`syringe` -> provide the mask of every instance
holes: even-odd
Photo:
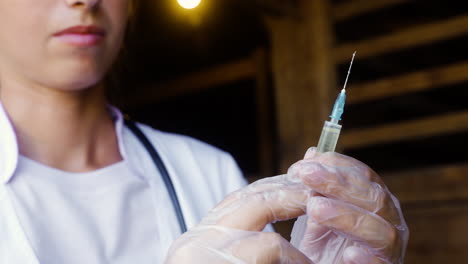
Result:
[[[344,111],[345,102],[346,98],[346,87],[356,53],[354,51],[351,61],[346,78],[343,88],[339,94],[335,102],[332,112],[330,116],[331,120],[325,122],[317,147],[317,152],[321,153],[328,152],[332,152],[335,150],[342,126],[339,123],[339,122]],[[307,225],[307,215],[302,215],[304,216],[299,217],[295,223],[291,235],[291,242],[294,247],[299,248],[299,245],[303,238]]]
[[[319,141],[317,148],[317,151],[321,153],[335,151],[336,146],[340,133],[342,127],[339,122],[344,111],[345,102],[346,98],[346,87],[351,70],[352,66],[356,53],[354,51],[351,61],[345,81],[343,88],[339,94],[335,102],[332,112],[330,116],[331,120],[325,122]]]

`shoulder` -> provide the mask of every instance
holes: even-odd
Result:
[[[138,123],[138,126],[144,133],[152,143],[160,147],[164,148],[165,151],[176,152],[180,155],[185,154],[190,154],[195,155],[196,158],[206,159],[210,159],[224,157],[224,158],[232,156],[230,154],[218,148],[197,139],[184,135],[166,132],[155,129],[149,126],[144,124]]]
[[[138,123],[139,127],[149,139],[160,151],[162,156],[166,157],[168,163],[172,165],[177,174],[186,182],[190,182],[197,178],[211,187],[212,191],[217,192],[222,199],[228,193],[243,187],[246,183],[242,173],[233,157],[229,153],[211,145],[194,138],[188,136],[160,131],[149,126]]]

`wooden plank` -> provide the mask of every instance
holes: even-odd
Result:
[[[303,71],[306,62],[298,55],[298,50],[305,52],[307,47],[301,43],[307,43],[306,38],[306,34],[301,34],[302,29],[296,20],[288,18],[266,17],[266,21],[269,29],[271,38],[271,53],[273,72],[275,101],[277,138],[279,147],[278,150],[279,156],[280,170],[285,171],[287,165],[300,157],[301,150],[297,147],[303,144],[302,132],[303,128],[299,124],[302,118],[300,109],[298,109],[299,99],[298,90],[305,91],[304,87],[310,82],[310,78],[306,78],[305,71]],[[308,111],[308,104],[303,110]]]
[[[468,200],[468,164],[451,164],[451,165],[432,167],[421,169],[417,169],[409,171],[387,174],[382,175],[386,184],[389,188],[400,201],[402,204],[411,203],[453,200]]]
[[[344,133],[340,139],[341,143],[340,144],[345,148],[354,148],[377,144],[386,143],[397,141],[431,136],[455,132],[459,132],[468,130],[468,111],[461,112],[436,116],[422,119],[409,121],[393,124],[389,124],[371,128],[352,130]]]
[[[392,6],[411,1],[412,0],[379,0],[375,1],[363,0],[355,0],[353,1],[346,1],[335,5],[332,11],[333,17],[336,22],[340,22],[352,17],[367,13],[381,9],[387,8]]]
[[[329,0],[301,0],[297,3],[303,19],[292,17],[267,17],[267,24],[271,32],[272,60],[274,77],[278,138],[280,171],[284,172],[292,163],[303,157],[308,146],[315,145],[320,132],[316,128],[323,125],[323,116],[327,115],[335,95],[335,67],[332,55],[333,34]]]
[[[414,209],[408,210],[404,210],[405,217],[410,231],[410,237],[406,257],[405,264],[417,264],[422,263],[429,264],[452,263],[467,263],[468,257],[468,235],[468,224],[468,202],[459,204],[448,203],[444,206],[440,207],[426,208],[423,210]]]
[[[139,106],[152,103],[172,97],[189,94],[228,83],[248,79],[256,79],[257,69],[256,58],[250,56],[239,60],[224,64],[208,69],[192,73],[170,81],[145,88],[143,91],[134,97],[128,98],[121,104],[122,107],[129,108],[133,106]]]
[[[408,93],[427,90],[446,85],[450,85],[468,80],[468,61],[464,61],[459,63],[411,73],[400,76],[365,83],[352,85],[348,88],[353,92],[348,94],[347,104],[353,104],[371,100],[400,95]]]
[[[382,54],[387,52],[391,52],[413,47],[437,41],[448,39],[468,33],[468,15],[463,15],[443,21],[414,26],[400,31],[360,42],[343,44],[335,49],[335,60],[337,64],[347,62],[350,54],[357,50],[360,58],[361,59]]]

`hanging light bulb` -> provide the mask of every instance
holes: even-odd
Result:
[[[186,9],[192,9],[196,7],[200,4],[201,0],[177,0],[180,6],[181,6]]]

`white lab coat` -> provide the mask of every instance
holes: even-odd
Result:
[[[230,155],[209,145],[188,137],[161,132],[144,125],[139,124],[139,126],[150,140],[160,154],[173,181],[188,228],[192,227],[197,224],[206,213],[229,193],[247,184],[238,167]],[[12,202],[11,190],[8,185],[10,179],[14,177],[18,158],[18,150],[16,138],[10,122],[0,103],[0,264],[40,264],[20,224]],[[146,150],[128,128],[124,127],[119,111],[114,111],[117,116],[116,129],[120,139],[119,146],[122,156],[129,161],[135,172],[152,182],[152,186],[161,186],[162,183],[158,172]],[[169,243],[181,234],[178,231],[178,223],[173,223],[171,227],[161,229]],[[161,208],[160,212],[174,213],[170,203],[165,208]]]

